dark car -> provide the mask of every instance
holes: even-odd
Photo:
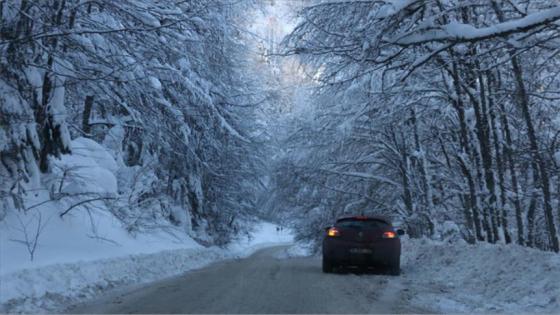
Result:
[[[322,266],[323,272],[328,273],[333,272],[335,267],[342,266],[356,266],[366,268],[374,267],[378,268],[380,267],[387,271],[392,275],[400,275],[400,265],[401,245],[399,236],[404,234],[403,230],[395,230],[389,219],[381,216],[356,216],[354,217],[339,218],[333,226],[326,228],[326,233],[323,242],[323,259]]]

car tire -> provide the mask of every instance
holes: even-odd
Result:
[[[331,273],[334,271],[334,267],[332,261],[327,258],[324,256],[323,255],[322,264],[322,269],[323,273]]]
[[[387,266],[387,270],[390,275],[395,276],[399,276],[400,274],[400,257]]]
[[[389,274],[393,276],[399,276],[400,274],[400,266],[398,265],[392,265],[394,266],[390,266],[388,272],[389,270]]]

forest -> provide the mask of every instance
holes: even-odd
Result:
[[[260,188],[258,177],[261,157],[254,105],[261,97],[255,93],[260,87],[246,64],[245,45],[238,27],[242,22],[241,13],[254,4],[199,0],[195,1],[90,1],[72,0],[34,1],[0,1],[0,221],[12,212],[20,215],[22,227],[29,224],[30,238],[40,230],[41,213],[38,209],[46,203],[59,207],[60,218],[76,211],[109,210],[129,233],[136,233],[168,226],[181,227],[189,234],[209,244],[224,244],[238,231],[238,219],[254,211],[256,195]],[[117,161],[109,163],[100,162],[107,152]],[[96,153],[102,157],[91,163],[85,161]]]
[[[345,214],[386,214],[412,237],[442,239],[453,236],[470,242],[512,243],[558,253],[560,217],[560,24],[560,7],[551,0],[393,1],[294,1],[297,24],[271,49],[247,43],[256,37],[243,29],[250,21],[247,13],[265,1],[140,1],[22,0],[0,2],[0,221],[12,215],[25,239],[20,241],[33,250],[45,220],[40,209],[47,204],[55,205],[60,220],[75,212],[108,211],[131,234],[177,226],[202,244],[226,244],[247,229],[245,222],[264,216],[293,225],[300,240],[317,240],[328,223]],[[258,63],[247,51],[256,47],[262,50]],[[286,59],[293,69],[284,70]]]
[[[383,213],[392,217],[416,237],[426,236],[438,239],[448,234],[457,235],[469,242],[511,243],[558,252],[560,216],[560,24],[560,8],[554,0],[428,1],[403,0],[399,1],[357,1],[315,2],[300,13],[300,22],[284,40],[284,54],[302,59],[308,74],[317,84],[308,114],[292,119],[291,134],[284,139],[294,153],[279,162],[274,178],[278,189],[276,196],[279,207],[294,209],[293,215],[300,218],[298,230],[302,239],[315,239],[319,229],[343,214],[358,213]]]

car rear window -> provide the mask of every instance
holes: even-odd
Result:
[[[386,222],[381,220],[372,219],[364,220],[358,220],[347,219],[339,221],[336,224],[337,227],[348,228],[370,229],[374,229],[381,228],[389,226],[390,225]]]

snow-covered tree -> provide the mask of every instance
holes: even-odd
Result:
[[[558,25],[560,6],[548,1],[327,1],[310,5],[301,12],[301,22],[285,40],[285,54],[299,55],[302,61],[315,67],[315,79],[322,83],[312,106],[319,112],[294,127],[294,132],[306,129],[309,136],[289,139],[296,145],[308,148],[304,158],[289,158],[279,166],[279,182],[288,170],[294,172],[296,187],[290,187],[290,197],[278,198],[286,204],[316,209],[316,205],[301,206],[304,197],[316,196],[321,210],[316,214],[330,219],[343,213],[384,212],[405,224],[411,234],[438,237],[441,224],[450,220],[461,224],[463,236],[469,241],[512,242],[555,251],[559,250],[557,227],[560,219],[559,175],[555,155],[558,150],[559,115],[558,100]],[[325,217],[325,210],[334,213]]]
[[[89,138],[107,149],[116,160],[118,189],[108,209],[132,232],[157,226],[160,221],[185,227],[188,233],[215,243],[226,243],[238,229],[238,219],[254,211],[258,185],[255,177],[259,172],[259,153],[253,137],[255,108],[244,105],[257,101],[253,93],[261,87],[247,72],[246,41],[239,29],[245,22],[244,15],[254,2],[194,1],[110,1],[51,0],[41,1],[13,1],[0,2],[0,134],[2,213],[27,209],[26,195],[37,189],[56,191],[56,200],[72,198],[74,205],[99,198],[86,191],[86,199],[53,188],[51,177],[57,174],[68,177],[75,175],[70,168],[62,170],[58,158],[73,153],[72,139]]]

